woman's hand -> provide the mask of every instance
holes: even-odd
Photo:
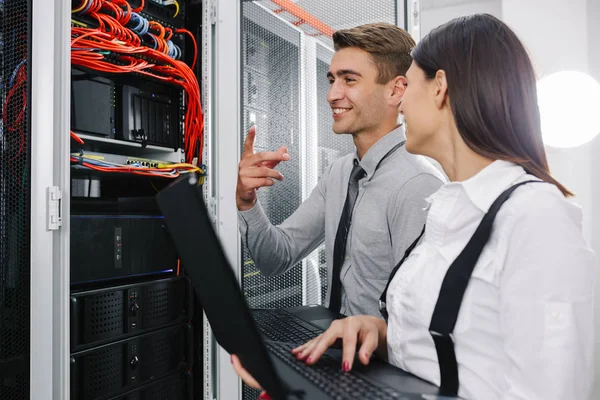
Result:
[[[263,390],[259,384],[242,365],[239,359],[236,355],[231,355],[231,361],[235,371],[242,380],[249,386],[256,389]],[[270,400],[270,398],[264,390],[259,397],[259,399],[264,400]]]
[[[324,352],[335,343],[337,339],[341,338],[343,342],[343,356],[342,369],[347,372],[351,370],[353,365],[357,344],[360,344],[359,355],[360,362],[365,365],[369,363],[371,355],[375,352],[383,359],[387,359],[387,324],[381,319],[371,316],[354,316],[334,321],[327,331],[303,345],[291,350],[298,360],[305,360],[307,364],[311,365],[317,362]]]
[[[343,356],[342,369],[347,372],[351,370],[356,352],[357,344],[361,345],[359,351],[359,359],[365,366],[369,363],[371,355],[375,352],[383,359],[387,359],[387,324],[381,319],[370,316],[356,316],[334,321],[328,330],[316,338],[292,350],[298,360],[305,360],[308,365],[315,364],[325,351],[335,343],[337,339],[341,338],[343,342]],[[231,361],[236,372],[248,386],[262,390],[259,384],[242,365],[237,355],[231,355]],[[260,399],[270,399],[266,392],[262,392]]]

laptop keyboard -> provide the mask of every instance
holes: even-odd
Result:
[[[412,395],[399,393],[390,388],[381,386],[380,384],[373,384],[368,380],[363,378],[360,373],[353,371],[347,373],[341,370],[341,362],[326,354],[322,356],[316,364],[311,366],[299,361],[291,354],[291,350],[294,346],[289,343],[282,343],[266,342],[267,349],[279,358],[333,399],[381,399],[408,400],[416,398]]]
[[[314,338],[324,332],[322,330],[283,310],[266,310],[253,310],[252,315],[261,333],[270,340],[280,342],[284,342],[298,344],[302,344]]]

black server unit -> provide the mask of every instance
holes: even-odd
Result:
[[[71,298],[71,350],[79,351],[115,340],[126,338],[177,323],[185,323],[192,317],[193,309],[190,283],[188,279],[181,277],[172,277],[164,279],[155,280],[126,285],[90,290],[72,291]]]
[[[161,399],[188,400],[193,398],[191,374],[194,360],[194,343],[193,330],[190,324],[194,314],[190,281],[185,276],[177,275],[176,270],[158,275],[140,276],[131,272],[131,268],[103,268],[102,253],[107,251],[109,260],[114,256],[114,245],[123,242],[120,238],[112,236],[115,227],[106,228],[102,223],[96,231],[107,230],[111,238],[109,246],[101,240],[87,240],[79,238],[76,249],[71,247],[71,259],[78,254],[89,254],[72,267],[76,275],[80,269],[93,271],[104,279],[71,284],[71,335],[71,400],[143,399]],[[148,269],[152,259],[146,256],[158,248],[138,246],[137,257],[124,257],[122,265],[133,264],[133,258],[139,262],[142,269]],[[164,253],[167,260],[176,262],[175,254],[170,252],[167,241]],[[122,253],[130,251],[126,247]]]
[[[178,324],[173,326],[153,331],[127,339],[121,340],[76,353],[71,354],[71,400],[105,400],[133,389],[138,389],[142,385],[154,383],[174,373],[183,373],[189,370],[189,362],[192,356],[191,339],[191,329],[188,325]]]
[[[29,398],[30,328],[30,151],[31,146],[30,109],[31,76],[29,63],[31,50],[31,2],[24,0],[5,0],[0,3],[0,81],[1,108],[0,139],[0,400],[19,400]]]
[[[71,214],[71,284],[106,280],[131,276],[153,275],[175,271],[177,262],[175,250],[164,224],[162,216],[158,215],[79,215]]]
[[[174,374],[147,385],[145,385],[135,390],[110,398],[110,400],[157,400],[178,399],[182,399],[186,398],[187,394],[192,392],[193,388],[193,384],[192,373],[188,371],[178,373]]]

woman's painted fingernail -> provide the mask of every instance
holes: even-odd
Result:
[[[306,359],[306,363],[311,363],[313,360],[312,356],[310,356]]]
[[[271,400],[270,396],[266,393],[268,392],[264,392],[260,394],[259,399],[264,400]]]
[[[348,372],[350,369],[349,363],[348,361],[344,361],[343,364],[342,369],[344,372]]]

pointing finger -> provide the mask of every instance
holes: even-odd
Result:
[[[244,146],[242,154],[242,157],[252,154],[254,154],[254,141],[256,133],[256,129],[253,125],[248,131],[248,133],[244,142]]]

